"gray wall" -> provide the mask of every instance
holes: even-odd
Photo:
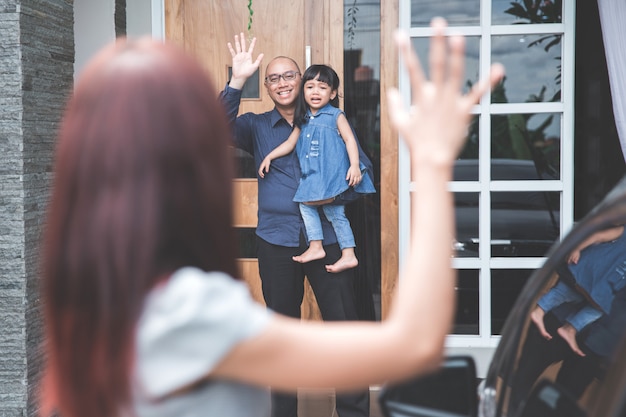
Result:
[[[151,34],[155,15],[158,22],[163,9],[161,0],[0,0],[0,155],[0,417],[37,416],[36,395],[43,363],[41,350],[42,328],[41,306],[38,298],[40,241],[47,202],[50,191],[55,140],[62,112],[74,82],[74,75],[95,52],[115,37],[113,9],[126,8],[126,16],[118,16],[118,33],[126,29],[129,36]]]
[[[0,416],[36,415],[35,394],[42,363],[40,346],[42,326],[38,293],[39,261],[39,245],[52,174],[54,139],[63,107],[73,82],[74,41],[72,0],[0,0],[0,37],[2,44],[0,51]]]

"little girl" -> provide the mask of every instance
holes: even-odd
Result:
[[[609,314],[614,297],[626,284],[626,235],[624,231],[624,226],[617,226],[593,234],[579,245],[570,255],[567,262],[567,270],[563,271],[563,275],[568,275],[571,282],[567,285],[562,279],[538,300],[537,305],[531,314],[531,318],[538,328],[541,335],[549,341],[552,337],[545,327],[543,319],[546,313],[561,304],[571,302],[580,303],[586,301],[579,309],[565,318],[565,322],[557,331],[575,353],[581,356],[586,356],[577,344],[576,335],[585,327],[598,319],[604,314]]]
[[[323,259],[326,255],[322,244],[323,235],[318,206],[322,206],[325,215],[332,225],[342,252],[341,258],[331,265],[325,267],[330,272],[337,272],[356,267],[358,263],[354,249],[356,245],[349,221],[345,215],[345,206],[341,204],[331,204],[337,196],[347,191],[351,186],[357,193],[374,193],[375,189],[372,181],[360,161],[358,148],[355,136],[345,115],[338,107],[338,97],[339,77],[333,69],[325,65],[312,65],[303,73],[294,122],[296,126],[288,138],[265,157],[259,168],[259,175],[262,179],[268,171],[272,160],[286,155],[296,149],[302,176],[293,201],[300,203],[300,209],[310,247],[301,255],[293,257],[294,261],[304,263],[319,259]]]

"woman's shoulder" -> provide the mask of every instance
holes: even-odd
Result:
[[[202,328],[217,333],[231,333],[233,326],[239,330],[241,336],[256,332],[263,327],[268,317],[268,310],[253,299],[246,284],[222,272],[207,272],[191,267],[186,267],[176,271],[168,280],[152,290],[146,300],[142,314],[141,329],[146,331],[145,335],[154,335],[153,330],[166,330],[178,332],[191,329]]]
[[[186,299],[190,301],[194,298],[199,298],[217,295],[229,292],[245,292],[245,285],[240,281],[236,280],[226,273],[218,271],[207,272],[195,267],[184,267],[177,270],[166,280],[153,289],[150,294],[149,300],[159,300],[162,304],[171,300],[174,304],[182,299]]]
[[[151,291],[146,301],[136,330],[137,376],[140,383],[150,396],[159,397],[202,378],[238,343],[263,331],[269,321],[270,314],[266,308],[253,300],[245,284],[221,272],[206,272],[196,268],[188,267],[178,270],[167,280]]]

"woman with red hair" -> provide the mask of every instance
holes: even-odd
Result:
[[[438,366],[454,309],[454,275],[449,263],[454,232],[452,199],[447,189],[454,160],[462,145],[472,106],[503,74],[499,67],[466,96],[460,96],[463,72],[463,40],[459,37],[443,38],[445,21],[434,20],[435,35],[431,49],[431,81],[425,80],[407,36],[399,37],[398,44],[413,86],[411,110],[404,108],[397,92],[389,94],[390,115],[409,148],[413,182],[420,195],[411,197],[412,217],[409,248],[400,276],[402,291],[396,297],[387,320],[381,323],[302,322],[272,313],[252,300],[243,282],[237,280],[236,255],[231,214],[233,162],[229,148],[230,133],[215,91],[201,67],[186,54],[169,45],[150,40],[120,41],[99,53],[82,74],[63,117],[55,162],[55,177],[44,238],[43,289],[47,359],[41,396],[43,417],[56,410],[65,417],[162,416],[269,416],[269,387],[293,392],[299,387],[332,387],[349,390],[432,370]]]

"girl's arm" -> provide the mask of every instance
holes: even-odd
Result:
[[[359,154],[355,136],[345,115],[342,112],[337,119],[337,127],[346,146],[347,151],[350,163],[350,167],[346,175],[346,179],[349,183],[350,186],[356,186],[361,180],[361,174],[359,160]]]
[[[466,97],[460,94],[464,76],[464,38],[451,36],[447,42],[444,34],[445,20],[433,19],[434,36],[430,47],[431,81],[426,80],[407,36],[398,37],[398,46],[410,79],[412,95],[410,111],[403,103],[397,91],[390,92],[388,100],[392,122],[407,145],[410,155],[411,179],[415,190],[411,194],[411,215],[409,243],[399,277],[399,287],[387,318],[382,322],[306,322],[276,315],[265,330],[257,336],[241,342],[224,357],[211,376],[293,391],[300,387],[333,387],[342,390],[359,388],[389,380],[395,380],[436,369],[440,364],[445,339],[451,328],[455,303],[455,272],[451,269],[452,241],[454,234],[454,215],[453,200],[447,186],[451,178],[454,161],[463,145],[472,107],[504,75],[501,66],[494,67],[491,77],[476,84]]]
[[[624,230],[624,226],[618,226],[616,227],[597,232],[593,234],[588,238],[581,243],[570,255],[568,259],[568,263],[577,264],[580,258],[580,252],[587,247],[598,243],[609,242],[615,240],[621,236]]]
[[[282,143],[271,151],[264,159],[261,163],[259,167],[258,173],[261,178],[264,178],[266,172],[269,172],[271,161],[279,157],[285,156],[292,152],[295,148],[300,132],[300,128],[296,126],[292,131],[289,137]]]

